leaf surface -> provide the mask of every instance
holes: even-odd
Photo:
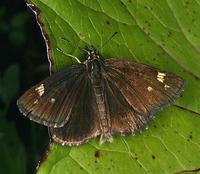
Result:
[[[56,48],[60,48],[66,53],[72,54],[78,57],[81,61],[85,61],[84,52],[77,47],[83,48],[86,45],[93,45],[98,48],[105,59],[109,58],[113,58],[127,59],[144,63],[163,70],[175,73],[183,78],[186,84],[184,93],[175,103],[175,105],[168,108],[156,115],[155,121],[149,125],[149,129],[134,136],[124,137],[115,137],[113,143],[106,143],[101,146],[98,145],[98,138],[91,141],[87,144],[72,148],[51,144],[47,159],[39,168],[38,173],[42,174],[49,173],[53,174],[62,173],[150,173],[173,173],[185,170],[195,169],[200,167],[200,160],[199,156],[200,148],[200,131],[198,127],[200,124],[200,80],[200,36],[198,31],[200,31],[200,1],[176,0],[162,0],[158,1],[152,0],[103,0],[99,1],[93,0],[32,0],[30,3],[35,5],[34,9],[37,11],[39,23],[48,44],[48,55],[51,62],[52,71],[59,71],[68,65],[76,62],[63,54],[57,51]],[[119,32],[114,38],[109,39],[114,32]],[[63,41],[60,37],[66,38],[69,42]]]

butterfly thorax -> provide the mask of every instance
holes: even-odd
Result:
[[[101,75],[102,71],[103,61],[100,57],[99,53],[92,47],[90,48],[86,48],[87,52],[87,59],[84,63],[86,66],[86,70],[87,68],[88,75],[94,85],[99,85],[97,84],[101,83]]]

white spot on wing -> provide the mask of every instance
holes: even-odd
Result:
[[[165,84],[164,89],[165,87],[165,91],[166,90],[171,87]]]
[[[167,75],[164,73],[158,72],[157,76],[157,80],[161,82],[162,84],[164,81],[164,77]]]
[[[154,89],[150,86],[148,86],[147,89],[149,92],[153,90]]]
[[[54,103],[56,101],[55,98],[51,98],[51,103]]]
[[[35,92],[36,90],[41,97],[44,93],[44,84],[42,84],[36,88],[35,87]]]
[[[36,100],[35,99],[34,104],[38,104],[38,100]]]

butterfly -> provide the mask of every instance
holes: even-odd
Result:
[[[71,65],[59,72],[55,73],[30,89],[18,99],[17,104],[21,113],[30,119],[49,128],[50,133],[52,140],[63,145],[76,146],[86,142],[90,139],[100,135],[100,144],[106,141],[112,141],[112,134],[121,134],[119,135],[133,134],[141,130],[154,118],[154,114],[159,111],[164,107],[169,105],[180,95],[183,90],[184,84],[184,80],[172,73],[162,71],[144,64],[126,60],[112,59],[108,59],[104,60],[95,47],[91,46],[86,48],[86,60],[82,63]]]

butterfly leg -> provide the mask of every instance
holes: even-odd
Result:
[[[99,143],[100,145],[107,141],[112,142],[113,140],[113,138],[110,132],[105,133],[101,134]]]

